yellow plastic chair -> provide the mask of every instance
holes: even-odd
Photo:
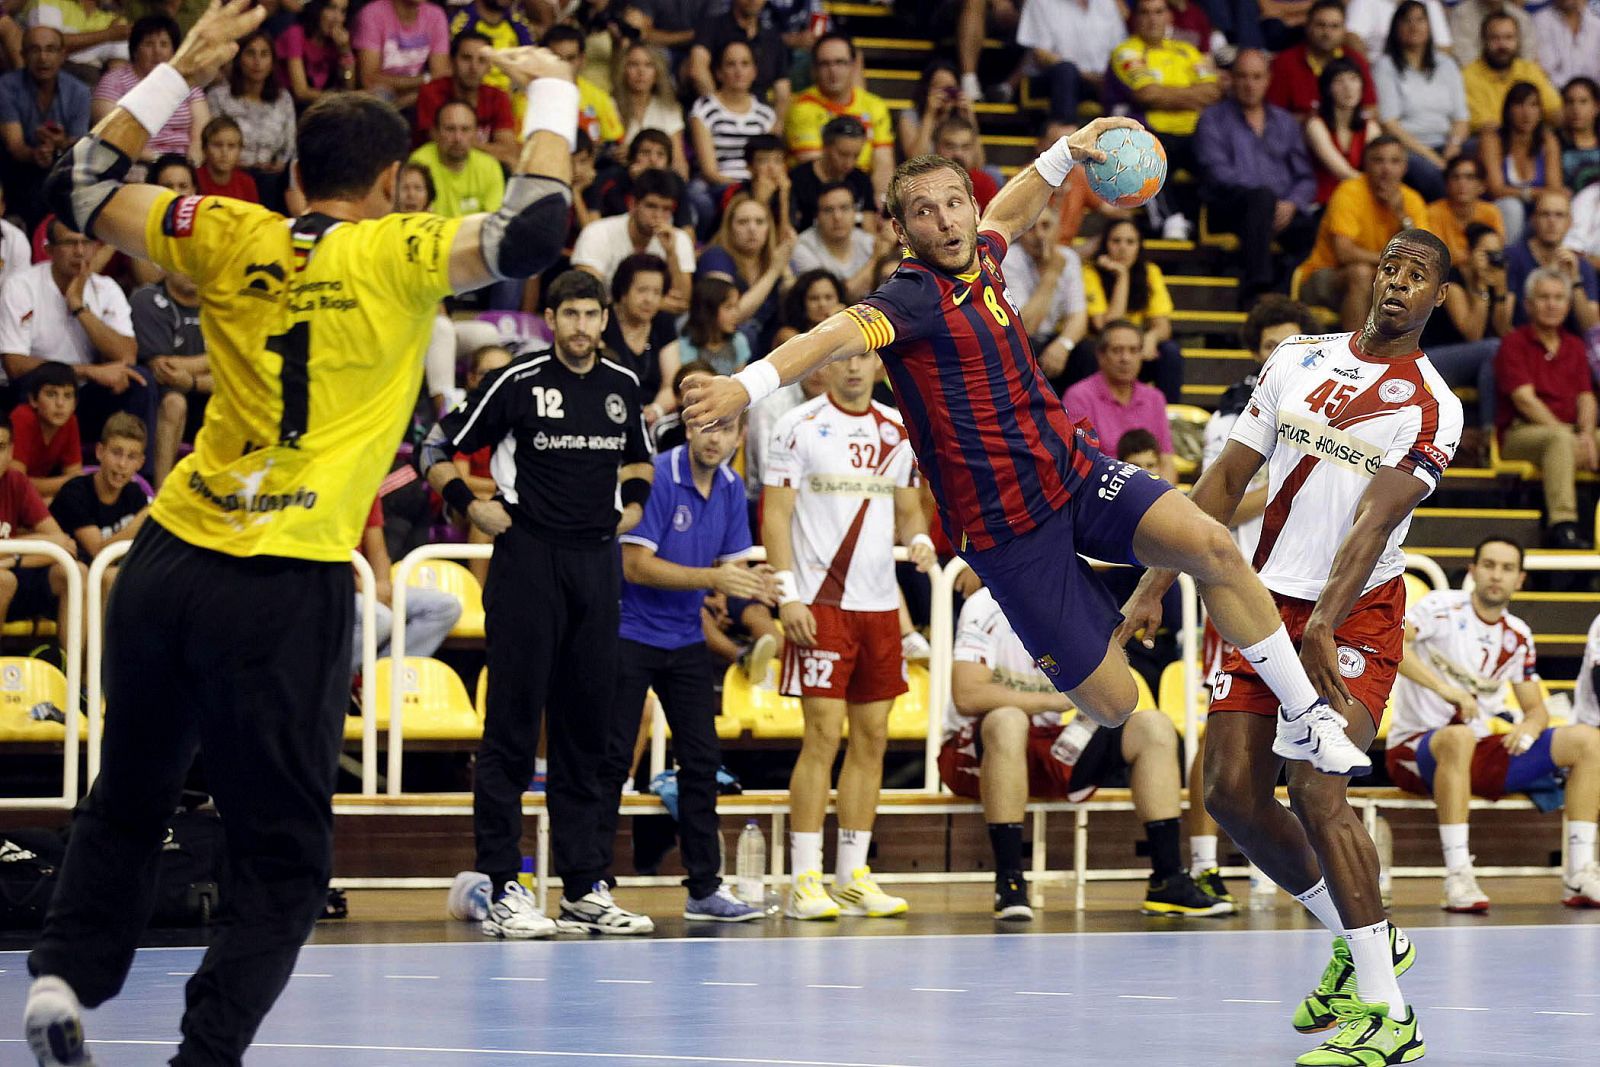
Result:
[[[482,721],[460,677],[442,661],[421,657],[406,657],[402,682],[403,730],[406,740],[445,741],[477,740],[482,735]],[[378,660],[372,683],[379,731],[387,731],[389,726],[393,659],[385,658]],[[360,740],[363,719],[352,715],[345,720],[345,740]]]
[[[1196,425],[1201,428],[1201,440],[1203,441],[1204,428],[1210,420],[1212,413],[1195,404],[1167,404],[1167,413],[1169,424],[1182,422]],[[1178,453],[1174,458],[1176,471],[1179,477],[1186,479],[1198,472],[1201,464]]]
[[[1421,599],[1435,590],[1427,581],[1418,575],[1409,571],[1404,573],[1405,603],[1407,612]]]
[[[1186,722],[1183,688],[1183,664],[1181,660],[1166,665],[1159,680],[1158,707],[1174,725],[1181,735],[1185,730]],[[1203,724],[1206,709],[1206,697],[1203,691],[1197,695],[1197,712]]]
[[[460,617],[450,633],[449,637],[482,639],[485,635],[483,597],[482,590],[477,580],[466,567],[452,560],[442,559],[430,559],[415,565],[412,569],[407,583],[409,587],[432,589],[448,593],[460,600],[463,609]]]
[[[39,721],[31,718],[30,709],[42,702],[48,702],[64,712],[70,708],[79,716],[81,738],[87,739],[87,722],[76,709],[76,700],[68,701],[66,679],[62,672],[48,661],[25,657],[0,657],[0,743],[59,743],[65,741],[66,729],[65,724],[49,720]]]
[[[921,740],[926,737],[930,723],[930,704],[929,700],[930,680],[927,668],[921,664],[913,664],[908,667],[908,691],[897,698],[891,708],[888,719],[888,736],[890,740]]]

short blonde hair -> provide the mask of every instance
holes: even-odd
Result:
[[[917,177],[943,169],[947,169],[959,174],[969,198],[974,194],[970,173],[958,163],[945,157],[931,154],[925,154],[907,160],[896,168],[888,188],[885,205],[891,216],[904,227],[905,220],[902,193],[904,184]]]

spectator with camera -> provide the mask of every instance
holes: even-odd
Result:
[[[1505,238],[1504,223],[1497,207],[1483,199],[1485,184],[1482,162],[1473,155],[1459,155],[1448,164],[1444,174],[1445,196],[1428,204],[1428,229],[1446,243],[1455,262],[1467,258],[1470,251],[1465,228],[1475,223],[1487,226]]]
[[[1479,400],[1479,426],[1491,426],[1494,422],[1494,360],[1502,338],[1511,332],[1514,297],[1508,286],[1504,240],[1496,230],[1475,221],[1465,226],[1466,254],[1454,256],[1444,303],[1430,318],[1419,343],[1448,385],[1476,389]]]

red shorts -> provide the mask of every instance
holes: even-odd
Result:
[[[1403,577],[1396,577],[1361,596],[1335,634],[1340,674],[1353,697],[1365,706],[1375,724],[1381,722],[1403,652],[1403,626],[1405,595]],[[1276,716],[1279,701],[1235,647],[1227,647],[1220,672],[1214,679],[1210,712],[1237,711]],[[1272,594],[1291,641],[1298,645],[1315,604],[1308,601]]]
[[[891,700],[907,691],[906,669],[902,650],[898,611],[849,611],[834,606],[812,605],[811,610],[817,626],[816,647],[803,648],[793,641],[786,642],[780,691],[784,696],[840,699],[855,704]]]
[[[1051,754],[1051,748],[1062,730],[1060,726],[1031,725],[1026,753],[1029,797],[1039,799],[1063,799],[1080,802],[1092,796],[1100,785],[1129,767],[1121,757],[1121,728],[1096,730],[1075,765],[1064,765]],[[982,718],[964,722],[959,732],[943,744],[937,760],[941,779],[954,795],[981,800],[980,784],[983,755],[980,731]]]
[[[1523,792],[1560,773],[1550,753],[1555,731],[1548,729],[1543,731],[1528,750],[1513,757],[1506,748],[1503,737],[1491,735],[1477,740],[1470,762],[1470,791],[1475,796],[1495,801],[1510,793]],[[1430,742],[1436,730],[1409,738],[1403,743],[1390,745],[1386,753],[1386,765],[1394,785],[1407,792],[1431,797],[1436,765]]]

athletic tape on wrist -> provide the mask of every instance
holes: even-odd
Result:
[[[119,100],[118,105],[132,115],[151,136],[158,134],[173,117],[192,91],[185,78],[168,63],[162,63]]]
[[[909,547],[915,547],[919,545],[925,545],[931,550],[935,550],[936,547],[931,537],[925,533],[919,533],[912,538]]]
[[[1037,172],[1053,187],[1059,188],[1076,164],[1072,156],[1067,137],[1063,136],[1037,158],[1034,165]]]
[[[791,570],[777,571],[775,575],[780,591],[779,600],[780,605],[800,601],[795,575]]]
[[[527,106],[523,128],[523,139],[527,140],[536,132],[542,130],[562,136],[566,141],[570,151],[575,151],[580,97],[576,83],[564,79],[547,77],[534,79],[526,88]]]
[[[747,390],[750,399],[747,406],[752,407],[776,391],[781,387],[781,379],[775,367],[768,360],[760,360],[750,364],[731,377]]]

